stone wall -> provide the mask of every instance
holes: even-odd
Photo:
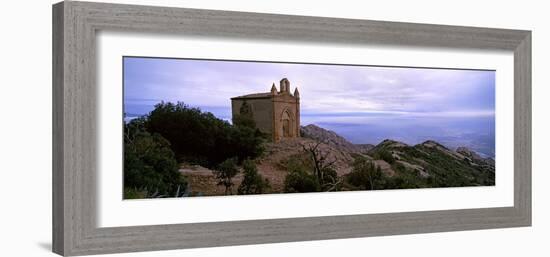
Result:
[[[265,133],[271,134],[273,127],[272,120],[273,122],[273,104],[271,98],[253,98],[249,99],[246,99],[246,102],[252,107],[253,117],[256,123],[256,127],[261,131]],[[241,106],[245,100],[239,99],[233,99],[232,102],[232,114],[234,118],[235,115],[239,115]]]

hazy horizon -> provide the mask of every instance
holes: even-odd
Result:
[[[332,130],[355,144],[376,144],[387,138],[413,145],[429,139],[437,141],[451,148],[466,146],[484,155],[494,157],[495,145],[495,71],[412,68],[276,63],[149,58],[124,57],[124,107],[127,118],[148,114],[160,102],[180,102],[212,113],[218,118],[231,121],[231,97],[253,93],[268,92],[274,82],[278,88],[279,80],[285,77],[290,80],[292,93],[297,86],[301,99],[301,126],[312,124]]]

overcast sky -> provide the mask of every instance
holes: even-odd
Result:
[[[292,93],[297,86],[301,97],[302,123],[322,123],[362,124],[382,117],[421,118],[419,122],[431,118],[452,118],[465,119],[488,118],[494,119],[495,101],[495,75],[493,71],[405,68],[385,67],[273,63],[145,58],[128,58],[124,59],[124,90],[125,111],[129,116],[146,114],[159,101],[184,102],[193,107],[199,107],[224,119],[230,119],[230,98],[241,95],[269,91],[273,82],[278,87],[280,80],[285,77],[290,80]],[[494,126],[482,129],[490,134],[494,134]]]

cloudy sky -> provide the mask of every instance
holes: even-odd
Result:
[[[230,120],[230,98],[241,95],[269,91],[273,82],[278,86],[279,80],[285,77],[291,81],[291,92],[297,86],[301,95],[302,126],[312,123],[335,131],[355,143],[377,143],[386,138],[400,140],[413,145],[425,139],[439,140],[450,147],[469,146],[486,155],[494,155],[495,72],[491,71],[355,66],[223,61],[147,58],[125,57],[124,62],[124,101],[126,114],[130,117],[146,114],[160,101],[182,101],[191,106],[200,108],[226,120]]]

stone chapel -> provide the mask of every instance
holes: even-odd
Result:
[[[271,135],[274,142],[278,142],[285,138],[293,138],[300,137],[300,98],[297,86],[292,94],[290,91],[290,82],[286,77],[280,81],[279,92],[273,83],[270,92],[250,94],[231,98],[232,112],[233,121],[239,115],[251,115],[258,129],[262,132]]]

